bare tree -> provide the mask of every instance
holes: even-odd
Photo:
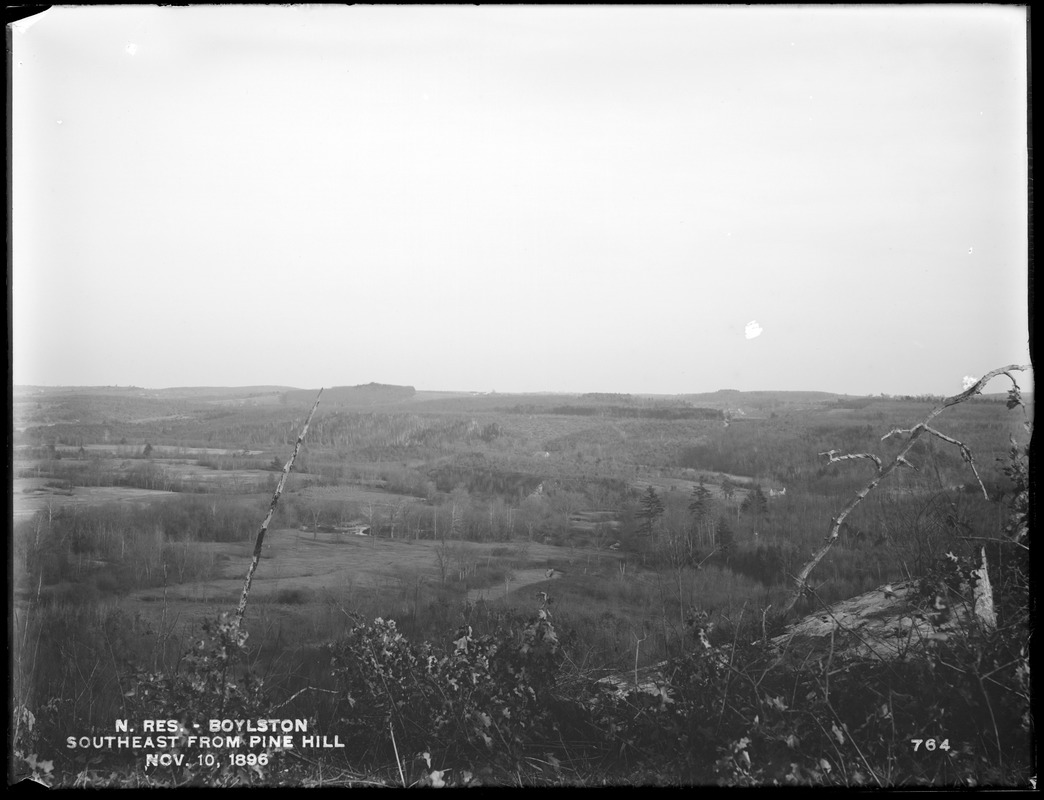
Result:
[[[882,441],[893,436],[906,436],[905,442],[899,453],[886,465],[880,457],[871,453],[840,454],[835,449],[819,454],[828,457],[828,464],[849,460],[867,460],[875,465],[874,475],[832,521],[830,530],[821,548],[813,554],[811,559],[794,578],[795,589],[783,610],[784,615],[790,613],[802,595],[810,590],[807,580],[811,573],[837,540],[846,518],[879,483],[900,467],[916,468],[907,458],[916,441],[926,433],[958,447],[962,457],[971,468],[985,497],[989,499],[987,491],[980,478],[970,449],[963,443],[931,427],[930,423],[946,409],[963,402],[977,394],[995,377],[1004,374],[1011,380],[1012,388],[1009,393],[1009,408],[1021,401],[1018,385],[1012,373],[1030,370],[1032,365],[1009,365],[988,372],[961,393],[944,399],[941,404],[932,409],[923,421],[908,429],[895,428],[882,437]]]
[[[253,577],[261,557],[265,536],[288,477],[298,454],[312,418],[319,403],[323,389],[320,389],[313,406],[298,437],[293,451],[290,458],[284,467],[278,484],[272,498],[268,512],[256,537],[252,560],[247,572],[241,597],[235,615],[235,625],[238,630],[241,626]]]
[[[449,547],[444,539],[436,545],[434,549],[436,564],[440,577],[440,584],[445,585],[448,571],[450,564],[450,556]]]

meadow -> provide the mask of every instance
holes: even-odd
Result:
[[[375,384],[331,390],[320,405],[268,532],[246,614],[241,668],[263,681],[268,705],[331,729],[347,724],[342,681],[369,682],[334,659],[378,635],[386,656],[410,665],[413,643],[472,641],[470,652],[506,652],[517,645],[529,680],[554,662],[559,684],[582,685],[693,657],[701,630],[715,647],[762,639],[792,620],[777,614],[793,591],[793,577],[822,543],[836,514],[873,473],[868,460],[829,464],[825,452],[896,454],[899,442],[881,436],[919,421],[939,398],[853,398],[822,393],[720,393],[673,398],[620,395],[506,395],[422,392]],[[131,683],[171,692],[176,674],[240,647],[199,655],[200,627],[237,605],[260,523],[315,394],[278,388],[164,390],[19,387],[15,393],[14,529],[14,703],[20,714],[18,754],[57,785],[96,785],[111,766],[125,785],[144,780],[134,758],[122,753],[84,755],[61,745],[67,733],[106,730],[145,701],[128,693]],[[928,436],[908,454],[913,468],[897,471],[846,519],[841,538],[813,572],[814,589],[796,608],[805,614],[887,584],[930,576],[947,554],[970,555],[979,539],[999,539],[1020,492],[1012,458],[1028,443],[1032,404],[1008,408],[1004,396],[987,396],[954,406],[935,425],[973,451],[981,485],[955,446]],[[499,759],[486,759],[485,783],[648,782],[654,774],[666,780],[744,784],[738,750],[717,774],[659,762],[649,727],[627,733],[626,759],[595,746],[592,729],[617,730],[610,714],[571,745],[551,690],[539,705],[512,705],[495,692],[484,701],[531,721],[525,733],[503,740],[518,777]],[[163,785],[200,780],[307,784],[320,771],[378,782],[403,778],[399,756],[372,744],[372,735],[324,762],[256,774],[164,774]],[[438,715],[414,723],[455,758],[468,759],[474,784],[483,761],[460,742],[483,742],[489,728],[455,728]],[[1018,563],[1010,548],[991,545],[991,569],[1004,570]],[[839,782],[812,762],[791,783]],[[1016,760],[992,775],[1002,783],[1016,781],[1030,762]],[[559,732],[555,752],[530,745],[547,724]],[[893,781],[934,782],[912,766]],[[886,774],[862,766],[844,774],[846,785],[860,785],[853,775]],[[933,780],[962,786],[959,770]],[[439,663],[459,667],[460,645]],[[386,682],[372,708],[382,709],[390,696]],[[426,708],[431,695],[402,700]],[[414,764],[415,780],[430,780],[430,774]],[[551,660],[531,664],[534,651]]]

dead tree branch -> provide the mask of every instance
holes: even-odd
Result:
[[[977,470],[971,450],[965,444],[930,427],[925,426],[925,431],[947,442],[958,446],[963,459],[970,467],[983,493],[984,499],[989,500],[989,495]]]
[[[279,499],[282,493],[288,476],[296,459],[312,418],[319,403],[323,389],[321,388],[301,430],[290,458],[283,468],[282,473],[273,495],[268,512],[256,537],[252,560],[245,579],[243,591],[234,618],[234,624],[238,630],[242,622],[253,577],[259,562],[262,553],[264,538],[275,511]]]
[[[830,457],[828,463],[833,463],[851,459],[868,459],[874,461],[879,473],[883,466],[880,458],[874,454],[866,453],[839,455],[837,450],[831,450],[817,455]]]
[[[807,587],[807,578],[838,539],[841,527],[847,517],[880,482],[900,466],[916,467],[905,458],[922,434],[929,433],[959,446],[963,457],[971,466],[978,480],[979,476],[971,457],[971,452],[963,443],[939,433],[928,424],[949,407],[956,405],[979,393],[993,378],[1003,374],[1011,380],[1016,394],[1019,388],[1011,373],[1030,370],[1032,365],[1017,365],[1013,364],[993,370],[985,374],[961,393],[944,399],[942,403],[931,410],[922,422],[909,429],[895,428],[882,437],[882,441],[894,435],[909,435],[901,450],[888,465],[883,466],[880,457],[867,453],[840,455],[834,450],[819,454],[829,456],[829,463],[861,458],[874,461],[877,467],[874,475],[831,522],[831,527],[822,547],[814,553],[811,559],[794,578],[795,589],[783,610],[784,615],[789,614]]]

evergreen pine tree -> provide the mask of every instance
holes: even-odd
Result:
[[[732,550],[734,541],[734,536],[725,516],[722,516],[718,522],[716,533],[717,535],[717,547],[728,560]]]
[[[697,518],[697,522],[701,522],[707,511],[707,500],[710,496],[710,491],[706,488],[702,476],[697,486],[693,488],[692,498],[688,507],[693,516]]]
[[[640,535],[650,535],[653,531],[656,520],[664,513],[664,507],[662,502],[651,485],[642,499],[640,508],[638,515],[642,520],[638,530]]]

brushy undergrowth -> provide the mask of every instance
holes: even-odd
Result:
[[[369,780],[379,783],[424,785],[646,783],[695,785],[1024,786],[1031,775],[1028,638],[1024,606],[1008,601],[1005,624],[992,631],[973,627],[895,661],[833,653],[782,653],[765,642],[712,644],[706,617],[696,619],[691,653],[667,662],[653,682],[624,690],[581,673],[569,661],[560,634],[546,609],[478,637],[466,626],[443,643],[409,642],[389,619],[358,624],[327,650],[334,690],[327,690],[308,725],[338,734],[345,745],[335,769],[278,749],[265,749],[266,764],[232,767],[225,751],[174,748],[187,756],[184,766],[142,772],[140,754],[96,751],[92,763],[77,763],[55,747],[43,708],[30,728],[24,706],[14,769],[58,785],[314,785]],[[245,636],[227,618],[211,623],[173,671],[134,670],[122,679],[128,719],[175,719],[182,735],[211,719],[260,719],[281,716],[288,700],[274,697],[249,667]],[[216,765],[205,767],[197,756],[216,753]]]

